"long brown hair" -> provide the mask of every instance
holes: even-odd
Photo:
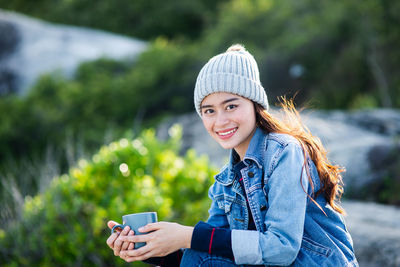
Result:
[[[267,111],[260,105],[256,103],[255,105],[257,126],[267,132],[272,132],[288,134],[296,138],[302,147],[305,156],[303,166],[306,170],[309,182],[314,192],[314,185],[312,181],[311,176],[307,167],[307,159],[306,155],[308,155],[314,163],[318,172],[321,184],[321,188],[315,194],[313,197],[307,194],[314,203],[323,211],[323,210],[314,199],[320,194],[322,193],[325,198],[332,208],[341,214],[345,214],[344,209],[338,205],[343,191],[343,183],[341,173],[345,169],[337,165],[332,165],[327,158],[327,153],[320,140],[320,139],[312,135],[308,128],[303,123],[299,113],[295,107],[293,100],[288,100],[284,97],[282,97],[280,103],[283,118],[279,119]]]

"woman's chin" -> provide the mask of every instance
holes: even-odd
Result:
[[[231,149],[235,147],[231,144],[224,142],[218,142],[220,146],[224,149]]]

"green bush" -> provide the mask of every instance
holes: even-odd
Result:
[[[17,159],[25,155],[31,157],[33,153],[41,155],[47,146],[52,146],[61,151],[65,150],[65,142],[67,138],[80,141],[89,152],[112,140],[123,136],[125,132],[136,126],[140,126],[142,120],[164,116],[168,113],[188,112],[193,110],[192,97],[198,62],[188,49],[182,49],[177,45],[158,38],[148,50],[140,55],[135,62],[120,62],[108,59],[102,59],[82,64],[77,71],[75,78],[68,80],[56,74],[50,74],[43,76],[24,98],[19,99],[14,96],[0,98],[0,120],[0,163],[4,163],[9,158]]]
[[[148,211],[157,211],[159,220],[174,221],[191,226],[201,219],[206,219],[208,206],[207,191],[211,183],[211,178],[215,172],[209,165],[206,157],[198,157],[192,149],[183,157],[177,156],[182,128],[175,126],[170,129],[171,138],[164,142],[158,141],[153,130],[147,130],[134,140],[122,139],[103,147],[89,160],[80,160],[78,166],[71,169],[69,173],[54,179],[50,187],[42,194],[26,199],[21,220],[0,231],[0,262],[5,266],[78,266],[124,265],[123,261],[113,255],[105,242],[110,233],[105,223],[110,219],[120,221],[123,214]]]

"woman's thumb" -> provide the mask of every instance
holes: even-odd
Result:
[[[108,221],[107,224],[107,225],[111,230],[115,225],[119,224],[117,222],[113,221]]]

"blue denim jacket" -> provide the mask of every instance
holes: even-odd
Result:
[[[241,187],[238,181],[234,179],[233,166],[233,152],[231,152],[230,162],[214,177],[216,181],[209,191],[209,195],[212,200],[209,216],[208,223],[216,227],[226,227],[232,229],[232,248],[236,264],[295,266],[358,266],[354,253],[352,241],[342,216],[332,208],[321,194],[314,200],[324,209],[325,215],[308,197],[306,193],[313,195],[312,189],[307,177],[307,171],[303,168],[304,158],[303,151],[298,141],[290,135],[271,133],[267,134],[258,128],[253,136],[243,161],[246,167],[241,171],[246,192]],[[314,192],[318,191],[321,186],[316,168],[312,160],[308,158],[307,163],[314,185]],[[251,212],[253,216],[257,231],[246,230],[250,215],[247,209],[246,200],[247,195]]]

